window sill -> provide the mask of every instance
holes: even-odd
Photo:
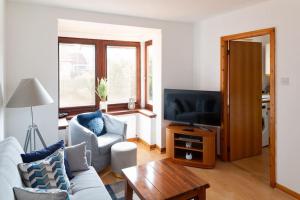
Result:
[[[155,118],[156,116],[156,114],[149,110],[145,109],[137,109],[131,110],[126,109],[126,110],[110,111],[105,113],[116,116],[120,115],[124,115],[129,114],[139,113],[147,117],[151,118]],[[67,117],[66,115],[66,120],[70,120],[76,115],[68,115]]]
[[[147,117],[151,118],[155,118],[156,116],[156,114],[149,110],[145,109],[136,109],[132,110],[123,110],[117,111],[107,112],[107,114],[114,115],[124,115],[128,114],[139,113]]]
[[[64,130],[68,128],[68,122],[66,118],[60,118],[58,124],[58,129],[60,130]]]

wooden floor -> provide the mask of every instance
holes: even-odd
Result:
[[[268,149],[264,147],[262,155],[233,162],[234,163],[218,161],[214,169],[203,169],[188,167],[187,168],[201,178],[209,182],[210,187],[207,191],[207,200],[293,200],[294,198],[277,189],[272,189],[268,184],[267,168],[268,162]],[[150,161],[162,159],[166,157],[166,154],[161,154],[156,151],[148,151],[142,144],[138,144],[138,164],[142,164]],[[109,184],[120,181],[121,179],[116,178],[111,174],[110,169],[107,169],[99,175],[105,184]]]
[[[250,173],[251,175],[264,182],[267,184],[269,183],[269,147],[264,147],[262,150],[262,155],[252,157],[243,159],[236,161],[232,162],[235,166]]]

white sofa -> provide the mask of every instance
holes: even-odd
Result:
[[[21,178],[19,174],[17,165],[23,161],[20,154],[24,152],[21,146],[15,138],[10,137],[0,142],[0,200],[15,200],[13,189],[13,187],[24,187]],[[75,177],[69,181],[75,185],[72,187],[72,193],[70,196],[71,200],[112,200],[104,185],[93,167],[90,167],[90,169],[86,171],[76,172],[73,173]]]

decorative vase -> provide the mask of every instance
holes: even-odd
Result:
[[[134,110],[135,108],[135,99],[133,98],[129,98],[128,107],[129,110]]]
[[[185,148],[191,148],[192,147],[192,143],[190,142],[186,142],[185,146],[187,147]]]
[[[99,110],[103,112],[107,112],[107,108],[108,106],[107,101],[100,101],[99,104]]]
[[[186,154],[185,158],[188,160],[192,160],[192,153],[190,153],[186,152]]]

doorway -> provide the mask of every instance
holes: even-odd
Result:
[[[258,79],[262,74],[261,67],[260,71],[253,69],[250,71],[258,76],[253,75],[251,76],[245,67],[242,69],[237,67],[241,62],[237,59],[230,58],[230,53],[229,49],[235,50],[241,57],[246,55],[245,60],[257,55],[262,53],[254,50],[259,48],[261,44],[257,43],[251,43],[244,40],[251,38],[264,36],[268,36],[269,40],[269,72],[269,93],[270,97],[269,104],[269,148],[268,152],[269,168],[269,181],[271,186],[275,187],[276,183],[275,148],[275,65],[275,28],[268,28],[270,29],[265,29],[248,32],[225,36],[221,37],[221,83],[222,105],[223,109],[221,127],[221,158],[226,161],[242,158],[243,155],[247,157],[253,155],[261,154],[261,149],[257,148],[262,145],[262,140],[256,140],[258,137],[258,132],[262,130],[262,115],[257,115],[258,111],[258,106],[262,104],[261,92],[258,87],[261,87],[262,83],[262,79]],[[238,135],[239,131],[241,131],[242,123],[246,123],[248,133],[243,135]],[[258,69],[262,66],[256,64],[262,61],[258,57],[254,59],[249,65],[254,66]],[[248,105],[252,104],[253,108],[247,108],[239,109],[240,103],[248,100]],[[248,149],[245,150],[242,155],[237,147],[239,144],[242,149],[248,144]],[[243,77],[234,74],[235,70],[240,71],[240,73],[247,73],[249,74]],[[243,95],[239,96],[243,98],[237,98],[233,91],[243,91]],[[242,111],[251,112],[252,114],[246,116]],[[243,90],[242,86],[246,88],[248,83],[248,90]],[[249,116],[252,116],[252,122],[248,120]],[[245,140],[250,140],[250,142],[246,144]],[[230,122],[236,120],[234,124]],[[260,136],[261,138],[262,132],[261,131]],[[238,138],[235,140],[232,138]]]

